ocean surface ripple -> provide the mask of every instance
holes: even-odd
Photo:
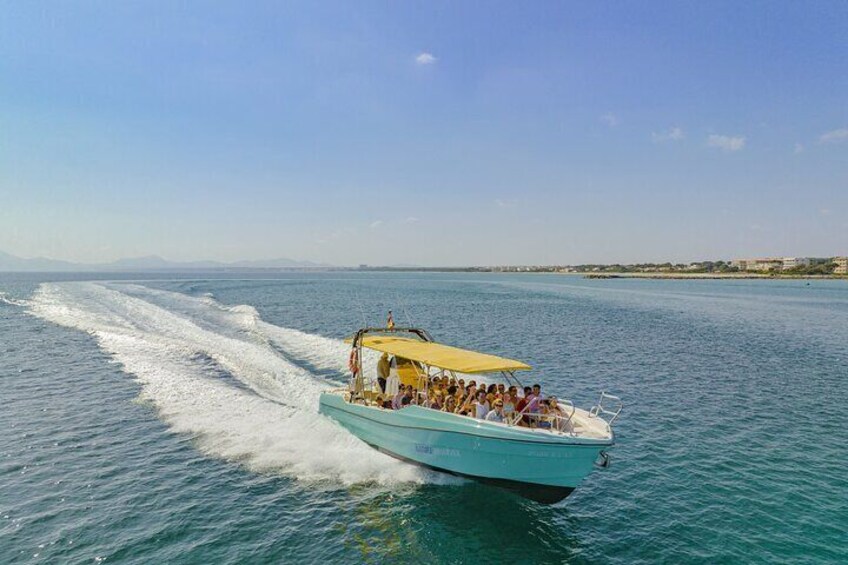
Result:
[[[699,281],[584,280],[571,277],[539,275],[296,273],[261,279],[164,277],[147,280],[85,280],[91,276],[0,275],[0,524],[0,563],[53,563],[432,562],[453,563],[506,561],[548,563],[719,562],[848,562],[848,475],[845,471],[848,392],[848,283],[837,281]],[[347,350],[342,338],[365,322],[379,323],[390,307],[399,322],[424,326],[443,341],[527,360],[544,389],[589,407],[602,389],[621,395],[625,402],[611,469],[595,472],[562,505],[541,506],[498,489],[416,468],[378,453],[317,413],[319,391],[343,385]]]

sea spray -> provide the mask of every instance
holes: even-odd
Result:
[[[43,283],[28,303],[31,313],[46,320],[93,334],[101,348],[142,384],[142,397],[155,405],[161,418],[176,432],[193,436],[199,449],[210,455],[237,461],[256,471],[278,472],[303,480],[332,480],[344,484],[375,481],[381,483],[441,481],[446,479],[381,455],[317,412],[317,398],[328,383],[286,359],[276,347],[282,348],[285,354],[328,368],[339,365],[330,359],[348,347],[341,341],[281,328],[263,321],[251,306],[223,306],[209,297],[196,298],[132,285],[86,283]]]

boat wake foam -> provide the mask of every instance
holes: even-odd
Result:
[[[266,323],[252,306],[224,306],[208,296],[196,297],[130,284],[78,282],[42,284],[27,303],[30,313],[48,321],[92,334],[102,348],[142,385],[141,399],[151,402],[174,432],[192,435],[201,451],[210,455],[239,462],[256,471],[281,473],[302,480],[329,480],[345,485],[367,482],[394,484],[401,482],[450,482],[454,479],[405,464],[373,450],[339,426],[317,413],[319,392],[338,384],[316,375],[301,366],[301,362],[320,369],[335,370],[341,381],[348,347],[343,342]]]

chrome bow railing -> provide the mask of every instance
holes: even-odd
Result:
[[[590,417],[596,417],[605,421],[610,428],[619,415],[623,409],[623,401],[617,396],[612,395],[602,391],[597,404],[590,409]],[[611,417],[607,420],[604,416]],[[604,405],[605,401],[607,401],[607,405]],[[612,403],[612,408],[608,405]]]

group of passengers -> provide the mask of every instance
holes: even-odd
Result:
[[[524,387],[522,395],[516,386],[507,387],[504,383],[486,385],[471,379],[467,384],[463,378],[457,379],[441,374],[428,379],[427,385],[423,391],[410,385],[400,386],[396,394],[378,395],[375,400],[377,405],[387,409],[398,410],[410,405],[417,405],[445,412],[468,416],[487,421],[516,424],[520,426],[561,429],[568,416],[560,406],[556,397],[552,396],[546,398],[542,396],[540,385]],[[386,392],[384,381],[379,378],[381,391]]]

